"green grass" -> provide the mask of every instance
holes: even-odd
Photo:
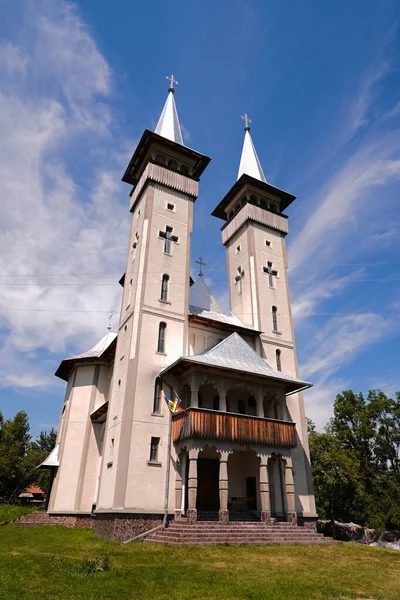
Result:
[[[8,526],[0,528],[0,599],[21,600],[36,598],[58,600],[148,599],[167,600],[263,600],[364,599],[389,600],[400,599],[400,552],[351,544],[336,546],[252,546],[186,547],[170,547],[141,543],[124,545],[95,538],[91,531],[60,528]]]
[[[24,506],[17,506],[5,504],[0,504],[0,525],[4,525],[12,522],[18,519],[27,513],[32,512],[37,509],[33,508]]]

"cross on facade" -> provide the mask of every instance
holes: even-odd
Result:
[[[240,265],[237,270],[238,272],[237,276],[235,278],[235,282],[238,283],[239,283],[239,293],[241,293],[243,288],[242,287],[242,279],[244,278],[245,274],[244,269],[243,271]]]
[[[278,272],[272,268],[273,266],[272,262],[267,262],[267,267],[263,267],[263,272],[267,274],[268,274],[268,278],[269,286],[274,288],[274,284],[273,277],[276,277],[278,274]]]
[[[169,80],[170,84],[169,91],[174,91],[174,84],[178,85],[179,83],[178,81],[174,79],[174,75],[172,73],[170,77],[166,76],[166,79]]]
[[[198,272],[199,277],[202,277],[203,275],[202,267],[203,267],[207,266],[205,262],[203,260],[201,256],[199,259],[194,262],[197,264],[199,264],[199,274]]]
[[[161,231],[159,231],[159,237],[163,238],[164,240],[164,253],[169,254],[171,254],[172,242],[177,243],[178,241],[178,237],[174,235],[172,235],[173,228],[169,226],[166,226],[166,228],[165,232]]]
[[[251,120],[245,112],[241,117],[245,122],[245,130],[250,130],[249,123],[253,122]]]

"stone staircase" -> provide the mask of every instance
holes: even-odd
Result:
[[[230,522],[226,524],[221,524],[214,521],[205,521],[190,525],[183,519],[178,522],[173,522],[165,529],[161,529],[149,536],[144,541],[150,543],[161,543],[171,545],[194,545],[205,546],[223,544],[231,544],[235,545],[244,544],[248,545],[265,544],[329,544],[336,543],[332,538],[328,538],[310,529],[282,522],[267,524],[260,522]]]
[[[15,525],[34,526],[54,526],[55,524],[48,515],[46,511],[34,511],[36,512],[29,513],[25,515],[18,520],[14,522]]]

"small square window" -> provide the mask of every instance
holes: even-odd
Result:
[[[271,242],[269,240],[265,240],[265,242],[266,246],[271,247]]]
[[[160,439],[159,437],[151,437],[150,458],[150,462],[158,462],[158,451],[159,447]]]
[[[241,249],[241,245],[239,244],[236,248],[236,253],[239,253]]]
[[[171,203],[167,203],[167,209],[171,211],[174,211],[175,209],[175,205]]]

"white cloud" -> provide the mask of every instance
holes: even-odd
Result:
[[[4,70],[9,73],[14,73],[25,74],[26,70],[29,60],[27,55],[23,54],[20,48],[10,42],[6,42],[0,45],[0,69]]]
[[[5,73],[4,91],[0,96],[0,194],[2,201],[0,283],[14,285],[1,285],[0,306],[1,346],[0,351],[0,384],[18,387],[35,387],[55,382],[38,361],[37,349],[51,355],[71,347],[83,350],[106,332],[108,313],[62,311],[119,311],[120,289],[116,283],[123,271],[129,223],[128,192],[119,181],[128,157],[121,154],[129,142],[113,134],[111,109],[107,104],[107,96],[111,90],[111,72],[88,30],[71,4],[61,1],[37,0],[34,7],[28,2],[18,41],[11,40],[0,48],[1,55],[8,57],[9,76]],[[25,72],[23,83],[14,77],[16,71]],[[31,56],[28,70],[24,56]],[[111,284],[91,286],[90,282]],[[23,309],[39,309],[39,313]]]

